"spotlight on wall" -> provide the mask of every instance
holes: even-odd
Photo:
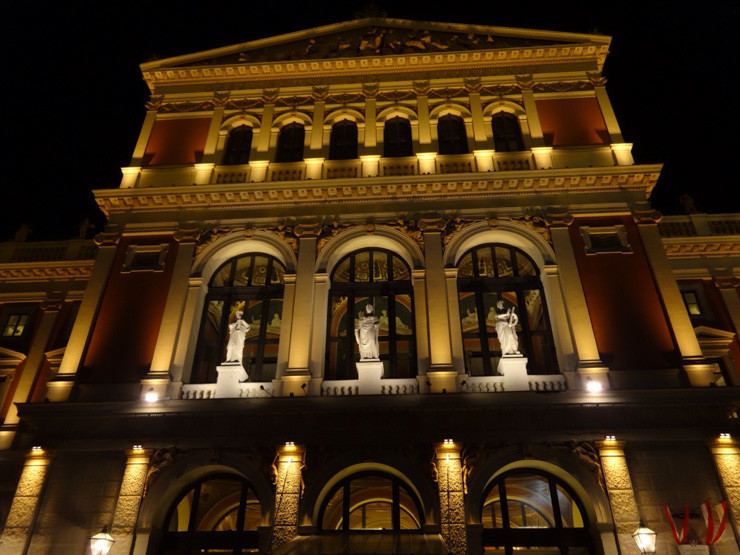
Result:
[[[101,532],[91,537],[90,542],[91,551],[93,555],[106,555],[110,550],[115,542],[108,532],[107,526],[104,526]]]
[[[589,377],[587,377],[586,380],[586,388],[589,392],[594,393],[601,392],[603,388],[602,384],[599,382],[593,380]]]
[[[639,528],[632,534],[632,536],[639,549],[641,554],[652,554],[656,552],[656,533],[652,530],[644,525],[644,524],[641,520]]]
[[[141,451],[143,450],[142,445],[138,444],[134,444],[132,447],[133,450],[136,451]]]
[[[31,451],[35,454],[39,454],[43,452],[43,448],[40,446],[36,445],[31,448]]]
[[[609,442],[613,442],[617,440],[616,439],[615,435],[606,435],[605,437],[605,441]]]
[[[145,401],[150,402],[155,402],[159,400],[159,397],[153,387],[150,387],[148,391],[146,393],[144,397]]]
[[[728,440],[732,439],[731,434],[729,433],[721,433],[720,432],[719,437],[721,440]]]

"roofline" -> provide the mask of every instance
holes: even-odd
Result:
[[[302,30],[203,51],[156,60],[140,64],[141,72],[149,71],[163,67],[176,67],[181,64],[194,62],[202,59],[223,56],[249,50],[271,46],[275,44],[304,39],[318,35],[345,31],[368,25],[380,26],[384,25],[411,28],[422,28],[441,31],[451,31],[483,33],[505,36],[527,36],[531,38],[549,38],[558,40],[610,44],[612,37],[605,35],[589,34],[505,27],[455,23],[419,21],[402,19],[372,17],[341,22]]]

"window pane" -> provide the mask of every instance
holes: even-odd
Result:
[[[279,339],[282,322],[281,317],[283,306],[283,299],[272,299],[269,301],[268,320],[265,337],[268,339]]]
[[[377,282],[388,281],[389,277],[388,268],[388,257],[387,253],[380,251],[374,251],[372,263],[373,268],[372,277],[372,281]]]
[[[525,290],[525,301],[530,331],[540,331],[546,329],[546,323],[541,293],[539,289]]]
[[[482,524],[484,528],[502,528],[503,524],[500,507],[500,495],[498,485],[495,485],[488,494],[484,502],[484,505],[481,517]]]
[[[580,509],[571,496],[560,484],[556,484],[556,489],[563,527],[569,527],[582,528],[584,524]]]
[[[208,303],[206,317],[201,335],[202,340],[209,342],[218,342],[222,336],[221,325],[222,317],[222,313],[224,305],[224,301],[220,300],[215,300]]]
[[[400,257],[391,254],[391,258],[393,267],[393,272],[392,279],[396,281],[403,280],[410,280],[411,278],[408,266],[406,264]]]
[[[538,276],[537,270],[534,264],[523,253],[516,251],[516,258],[519,276]]]
[[[495,248],[496,260],[496,264],[499,278],[510,277],[514,275],[510,249],[498,246]]]
[[[350,529],[393,529],[391,504],[393,499],[391,480],[384,478],[371,476],[352,479],[350,487]],[[365,515],[355,509],[359,506],[367,505]]]
[[[332,275],[332,282],[350,282],[350,257],[347,257],[337,265]]]
[[[244,302],[244,306],[240,309],[244,312],[242,319],[249,324],[250,328],[246,336],[248,341],[256,339],[259,335],[263,324],[262,320],[263,302],[262,300],[251,300]]]
[[[412,309],[411,296],[407,294],[400,294],[395,296],[395,331],[396,335],[407,336],[411,336],[413,332],[413,313]]]
[[[236,286],[248,286],[253,256],[247,256],[241,257],[236,260],[236,267],[233,285]]]
[[[421,517],[412,497],[403,487],[399,487],[400,518],[401,529],[419,529],[421,525]]]
[[[239,506],[241,496],[242,482],[231,479],[212,479],[202,484],[196,510],[195,529],[199,531],[210,531],[214,529],[222,518],[234,508]],[[239,525],[234,518],[234,526]]]
[[[509,516],[511,527],[524,527],[521,506],[526,504],[527,508],[523,514],[533,515],[527,521],[526,527],[554,527],[553,510],[548,479],[542,476],[534,475],[513,475],[506,478],[506,489],[510,510]],[[512,503],[519,504],[519,509],[512,509]],[[539,515],[535,519],[534,514]]]
[[[476,252],[477,256],[477,272],[480,277],[495,277],[494,268],[494,264],[491,255],[491,250],[487,247],[478,249]]]
[[[459,306],[462,329],[463,334],[472,333],[477,334],[479,330],[477,312],[475,293],[469,292],[459,292]]]
[[[254,266],[252,272],[252,276],[251,286],[263,286],[267,284],[267,271],[268,261],[267,257],[263,256],[254,256]]]
[[[182,498],[173,512],[167,529],[170,531],[181,532],[186,532],[188,529],[194,493],[192,490]]]
[[[211,281],[211,287],[222,287],[230,285],[230,274],[232,266],[232,262],[228,262],[230,263],[225,264],[222,268],[215,273]]]
[[[370,251],[361,251],[355,254],[355,267],[354,282],[368,282],[370,279]]]
[[[469,278],[473,276],[472,253],[467,253],[461,260],[458,266],[458,278]]]
[[[329,334],[330,337],[345,337],[347,333],[347,329],[348,325],[347,321],[348,297],[344,296],[333,297],[331,303]]]
[[[273,285],[284,284],[284,269],[282,265],[277,260],[273,259],[273,261],[270,279],[270,284]]]

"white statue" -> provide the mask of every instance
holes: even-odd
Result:
[[[355,326],[355,335],[356,341],[359,347],[360,360],[379,359],[379,351],[378,332],[380,325],[380,321],[375,315],[373,305],[367,304],[365,310],[365,314],[360,317]]]
[[[250,331],[250,326],[242,319],[243,311],[237,310],[235,313],[236,319],[233,323],[229,324],[229,336],[227,345],[226,362],[242,362],[244,345],[247,333]]]
[[[503,300],[499,300],[496,304],[497,310],[495,328],[501,348],[502,355],[516,354],[520,354],[518,347],[518,338],[516,332],[516,326],[519,320],[513,307],[508,308],[508,310],[504,311],[504,304]]]

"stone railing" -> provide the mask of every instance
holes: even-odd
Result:
[[[77,240],[36,242],[8,242],[0,244],[0,263],[35,262],[42,262],[76,260],[90,260],[94,258],[97,247],[92,240],[75,239]]]
[[[488,393],[501,392],[505,391],[504,376],[469,376],[462,384],[462,391],[466,393]],[[528,375],[527,379],[530,391],[563,391],[567,390],[567,385],[565,377],[560,374],[554,374],[552,375]]]
[[[217,184],[230,183],[246,183],[250,181],[251,173],[251,168],[247,163],[242,165],[218,166],[216,169],[212,178],[212,182]]]
[[[375,391],[363,393],[367,394],[394,395],[406,395],[419,393],[419,387],[418,382],[415,378],[405,379],[389,379],[381,379],[379,386]],[[354,396],[360,394],[360,379],[355,380],[326,380],[321,383],[321,396]]]
[[[272,382],[246,382],[238,384],[239,398],[274,397],[274,386]],[[210,383],[206,384],[189,384],[182,387],[180,399],[213,399],[218,398],[216,394],[217,383]]]
[[[498,152],[494,153],[494,167],[495,171],[515,171],[535,169],[534,163],[531,152],[527,151],[523,151],[519,152]]]
[[[716,214],[694,213],[686,216],[665,216],[658,225],[659,230],[662,237],[690,237],[716,235],[740,235],[740,215],[736,214]]]

